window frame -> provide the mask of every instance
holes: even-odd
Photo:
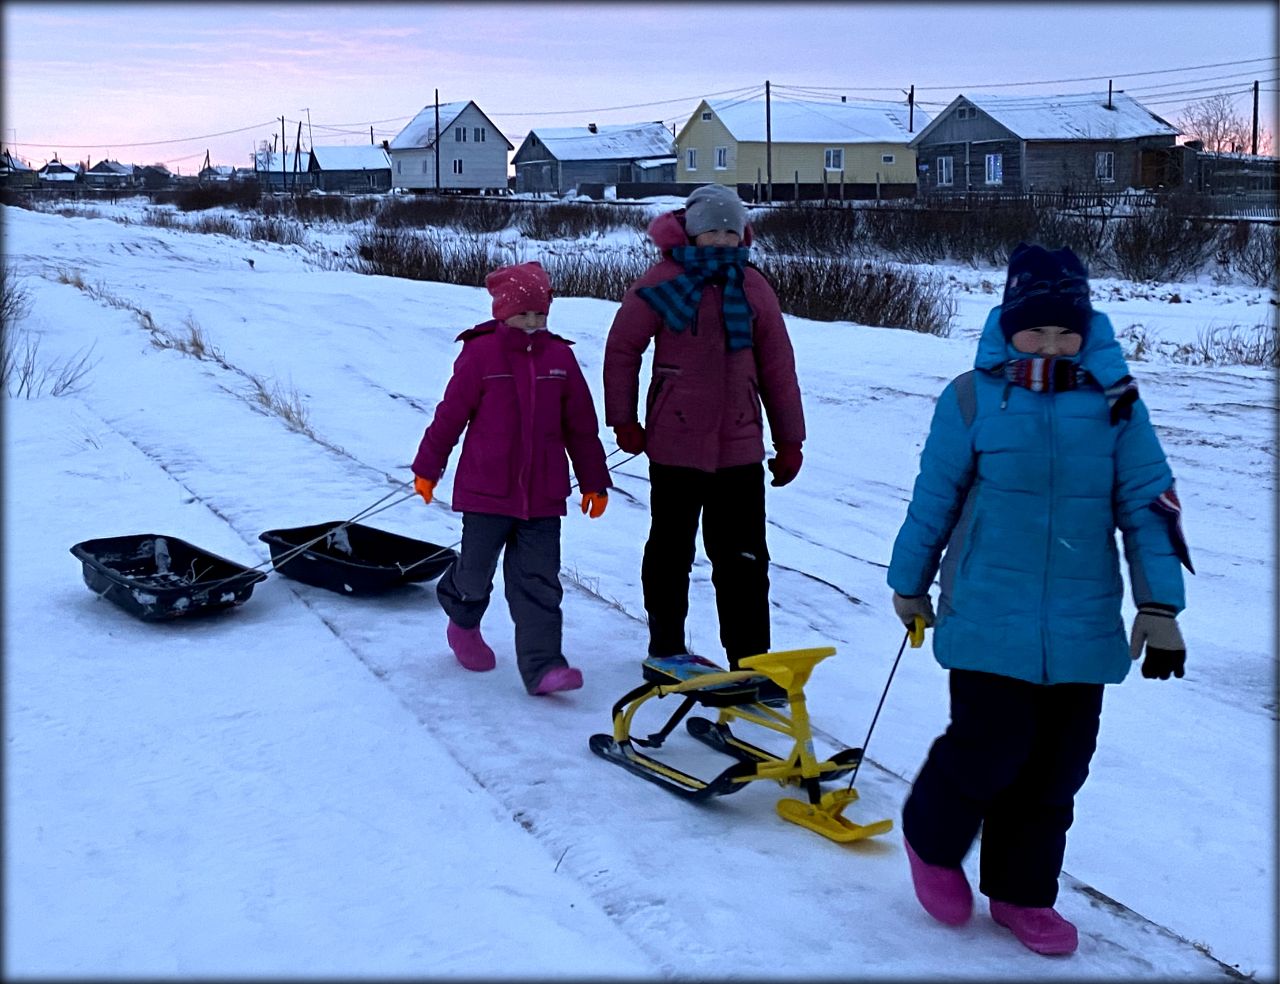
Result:
[[[991,186],[1003,186],[1003,153],[990,153],[985,155],[985,184]]]
[[[894,165],[896,162],[896,154],[890,153],[881,153],[881,165]]]
[[[824,161],[823,170],[829,172],[840,172],[845,170],[845,161],[844,152],[845,148],[842,147],[824,148]]]
[[[452,161],[452,173],[455,175],[463,175],[463,158],[454,158]]]
[[[1115,183],[1114,151],[1097,151],[1095,155],[1095,179],[1100,183]]]
[[[697,163],[697,148],[686,148],[686,170],[691,172],[698,170]]]
[[[954,186],[954,155],[945,155],[936,158],[937,172],[935,178],[938,187],[950,187]]]
[[[714,166],[716,170],[728,170],[728,146],[718,146],[714,148],[715,163]]]
[[[464,125],[455,126],[455,142],[458,143],[467,142],[467,127]]]

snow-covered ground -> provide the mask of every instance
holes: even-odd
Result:
[[[609,729],[610,705],[638,682],[645,641],[638,566],[649,514],[643,458],[619,465],[609,512],[592,522],[573,510],[563,524],[567,656],[586,673],[584,690],[539,700],[526,696],[513,667],[511,629],[499,587],[484,627],[501,660],[493,674],[468,674],[450,657],[432,584],[357,600],[271,574],[242,607],[210,619],[144,624],[87,590],[69,546],[90,537],[157,532],[269,571],[260,531],[348,518],[398,489],[451,368],[457,332],[489,315],[484,290],[324,270],[305,249],[4,208],[4,259],[31,294],[32,310],[20,324],[50,362],[92,350],[93,367],[80,394],[4,402],[5,971],[8,976],[415,976],[419,977],[1201,979],[1276,975],[1275,370],[1132,363],[1175,471],[1198,576],[1188,577],[1188,676],[1180,681],[1129,680],[1108,690],[1099,749],[1070,836],[1059,908],[1081,926],[1080,952],[1064,960],[1034,956],[985,915],[956,931],[931,922],[914,901],[899,832],[842,847],[776,817],[777,786],[758,783],[708,806],[691,806],[591,755],[588,736]],[[835,645],[807,689],[820,733],[861,745],[902,637],[883,579],[935,398],[948,379],[971,366],[977,329],[998,295],[1001,271],[946,266],[959,306],[952,338],[791,318],[810,434],[799,479],[768,494],[776,648]],[[908,784],[947,717],[945,675],[925,649],[904,654],[871,741],[852,820],[897,819]],[[1151,286],[1098,278],[1094,295],[1122,335],[1135,326],[1187,341],[1213,326],[1276,324],[1269,292],[1204,282]],[[569,337],[597,396],[612,302],[563,297],[552,307],[551,328]],[[447,474],[436,504],[409,500],[364,522],[446,546],[460,537]],[[694,651],[719,652],[708,566],[698,557],[689,630]],[[250,376],[298,397],[314,439],[254,405]],[[221,362],[154,347],[136,311],[175,338],[200,328]],[[724,763],[678,731],[662,751],[706,774]]]

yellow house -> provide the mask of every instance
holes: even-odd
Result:
[[[914,194],[917,177],[915,152],[907,144],[931,119],[917,107],[913,110],[890,102],[804,101],[774,97],[768,101],[703,100],[677,135],[677,182],[767,186],[771,174],[775,197],[788,197],[796,182],[810,190],[825,185],[831,197],[840,197],[842,184],[848,197],[867,197],[868,190]]]

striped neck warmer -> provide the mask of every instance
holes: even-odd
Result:
[[[694,324],[703,289],[709,283],[722,280],[724,284],[722,308],[729,352],[752,346],[751,311],[743,288],[745,267],[749,251],[748,247],[686,246],[671,249],[671,257],[684,268],[683,272],[670,280],[652,286],[639,288],[637,292],[660,316],[672,331],[682,332]]]

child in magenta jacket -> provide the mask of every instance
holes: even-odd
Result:
[[[582,491],[581,511],[594,519],[604,514],[610,480],[591,394],[567,340],[545,330],[552,294],[548,275],[537,262],[529,262],[492,271],[485,282],[493,298],[493,319],[458,335],[464,346],[412,465],[416,489],[428,504],[459,437],[466,431],[454,482],[452,509],[463,513],[463,533],[458,561],[440,578],[436,594],[449,619],[446,638],[459,663],[471,671],[487,671],[496,665],[495,655],[478,628],[490,601],[498,557],[503,554],[505,592],[515,631],[517,665],[527,691],[535,696],[582,687],[582,671],[570,666],[561,651],[560,521],[570,492],[569,460]]]

